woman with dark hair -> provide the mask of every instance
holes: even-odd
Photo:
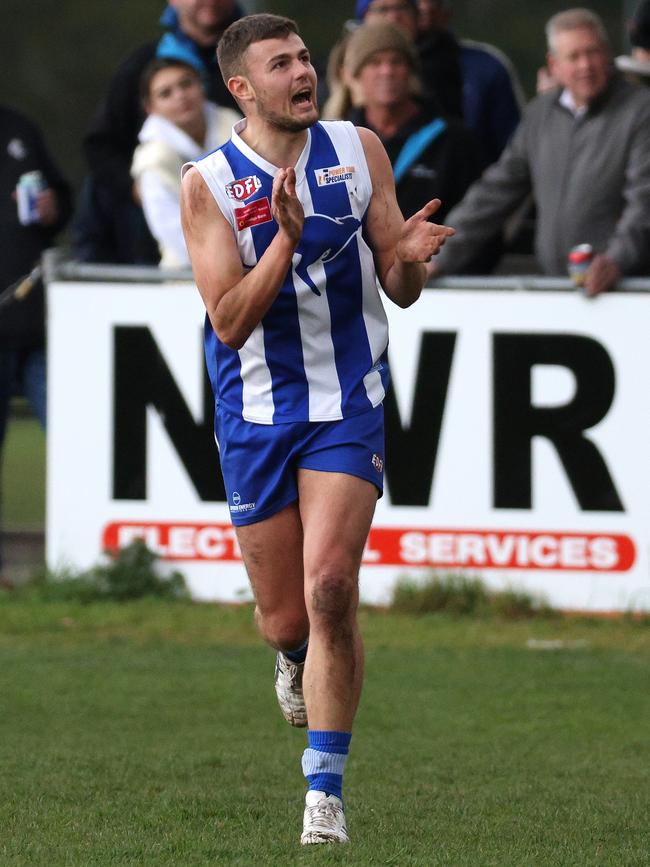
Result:
[[[182,61],[171,58],[157,58],[146,67],[141,77],[141,94],[143,105],[148,116],[139,134],[139,144],[134,153],[131,171],[138,190],[149,229],[159,245],[161,257],[160,267],[174,268],[190,266],[181,227],[180,214],[180,200],[181,168],[183,164],[215,149],[230,137],[232,126],[241,118],[234,110],[215,105],[205,99],[200,75],[194,67]]]

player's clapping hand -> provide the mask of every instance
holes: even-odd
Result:
[[[437,212],[441,204],[440,199],[433,199],[404,223],[396,249],[397,257],[404,262],[428,262],[432,256],[436,255],[444,244],[447,238],[455,234],[455,230],[450,227],[429,222],[428,218]]]
[[[304,212],[301,204],[296,195],[296,177],[294,168],[287,168],[279,171],[274,180],[272,192],[272,213],[275,220],[291,241],[297,245],[302,235],[304,220]]]

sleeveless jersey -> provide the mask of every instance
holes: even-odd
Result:
[[[364,151],[356,129],[349,122],[319,122],[308,130],[308,140],[296,166],[296,192],[305,213],[303,234],[276,300],[240,350],[231,349],[219,340],[206,316],[205,343],[207,366],[217,403],[230,412],[252,422],[268,424],[302,421],[328,421],[356,415],[377,406],[384,398],[388,380],[387,353],[388,329],[371,251],[362,236],[363,223],[373,190]],[[231,139],[215,151],[195,163],[225,218],[230,222],[245,269],[253,268],[279,229],[271,214],[272,183],[278,170],[252,150],[240,137],[246,123],[245,119],[234,126]]]

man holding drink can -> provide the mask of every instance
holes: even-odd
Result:
[[[593,11],[580,8],[558,13],[547,24],[549,70],[557,86],[534,99],[528,106],[521,123],[498,163],[490,167],[446,219],[457,231],[434,262],[435,273],[461,273],[473,256],[494,239],[510,216],[531,192],[536,204],[535,253],[543,273],[563,276],[568,270],[588,297],[613,288],[622,275],[646,275],[650,267],[650,91],[624,80],[614,69],[611,49],[602,21]]]

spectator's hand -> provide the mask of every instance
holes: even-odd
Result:
[[[40,192],[37,199],[37,206],[39,217],[39,222],[45,226],[50,226],[56,223],[59,216],[59,212],[56,194],[52,188],[47,188]]]
[[[536,83],[536,92],[539,94],[549,91],[555,88],[558,83],[546,65],[538,69]]]
[[[432,199],[424,207],[404,223],[396,248],[396,257],[403,262],[427,262],[438,253],[448,237],[456,233],[453,228],[429,222],[428,218],[437,212],[441,204],[440,199]]]
[[[284,232],[291,242],[297,245],[302,235],[304,220],[304,212],[295,190],[296,177],[294,168],[287,168],[279,171],[274,180],[272,194],[272,203],[271,207],[273,216],[280,228]]]
[[[597,254],[586,273],[585,282],[585,291],[588,296],[592,297],[602,292],[612,288],[622,275],[619,267],[612,259],[602,254]]]

